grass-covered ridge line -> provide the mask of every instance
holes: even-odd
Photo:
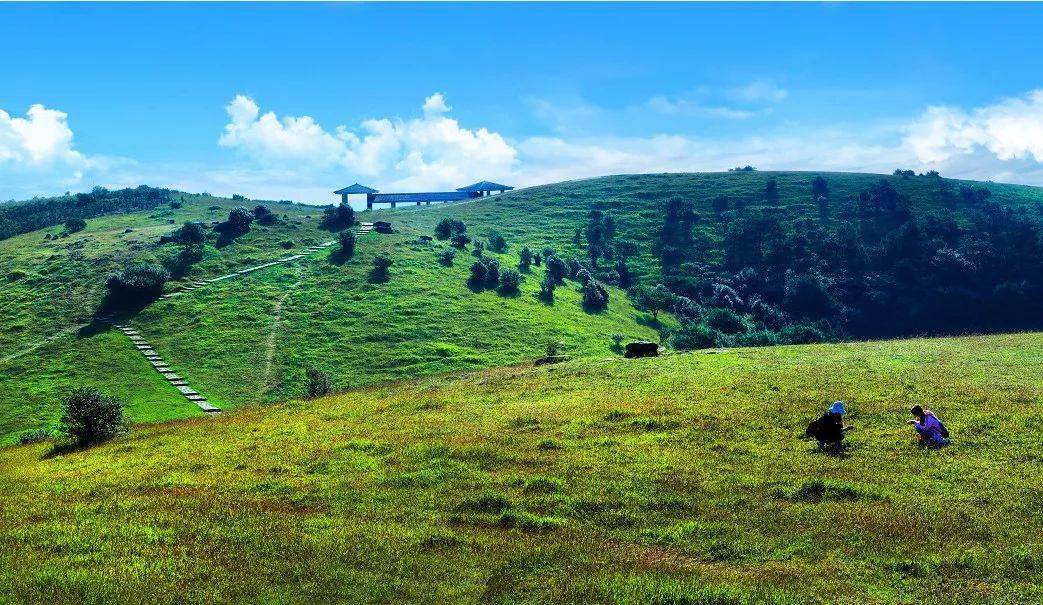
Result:
[[[1043,598],[1040,499],[1039,385],[1043,382],[1043,335],[1019,335],[731,350],[726,353],[672,355],[655,360],[588,359],[542,368],[508,368],[373,386],[328,398],[240,410],[224,417],[139,427],[130,435],[88,451],[46,460],[47,444],[0,449],[0,598],[21,602],[186,601],[515,602],[653,603],[680,602],[890,603],[894,602],[1037,603]],[[847,457],[832,457],[797,439],[805,424],[835,398],[847,400],[854,430]],[[956,441],[946,450],[920,450],[904,420],[911,403],[923,403],[944,417]]]

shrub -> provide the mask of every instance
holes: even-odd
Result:
[[[717,331],[727,334],[738,334],[746,331],[746,326],[742,318],[732,310],[724,308],[713,308],[706,312],[704,321],[707,326]]]
[[[585,309],[593,311],[602,310],[607,306],[609,299],[609,295],[607,289],[599,282],[591,277],[583,287],[582,291],[583,297],[583,305]]]
[[[293,248],[295,244],[292,240],[284,240],[278,245],[284,249],[289,249]]]
[[[60,431],[68,437],[78,446],[89,446],[112,438],[124,431],[126,426],[123,410],[123,405],[118,399],[107,396],[93,388],[81,388],[75,390],[66,401],[60,421]]]
[[[165,283],[169,277],[168,272],[162,267],[152,264],[136,264],[110,276],[106,283],[108,290],[106,302],[108,306],[119,308],[145,304],[154,300],[162,293]]]
[[[500,269],[498,260],[488,258],[481,261],[487,265],[487,276],[485,282],[485,286],[488,288],[496,288],[500,280]]]
[[[542,257],[540,253],[534,253],[533,256],[532,261],[533,259],[533,264],[538,267],[541,266],[542,261]]]
[[[504,294],[518,294],[521,277],[518,271],[511,269],[504,269],[500,275],[500,280],[499,291]]]
[[[451,241],[451,245],[459,249],[464,249],[472,241],[470,237],[465,233],[459,233],[452,236]]]
[[[86,222],[81,218],[71,218],[66,220],[64,224],[65,231],[68,233],[73,233],[81,231],[86,228]]]
[[[447,217],[441,219],[435,228],[434,232],[436,237],[440,240],[447,240],[452,234],[452,220]]]
[[[562,343],[552,340],[546,343],[545,348],[545,355],[548,357],[553,357],[559,355]]]
[[[200,244],[204,242],[206,238],[206,231],[202,225],[196,222],[186,222],[181,228],[174,233],[172,239],[178,243],[185,244]]]
[[[488,237],[489,247],[493,252],[500,253],[505,252],[507,248],[507,244],[505,238],[497,231],[492,231]]]
[[[523,247],[519,252],[519,262],[518,267],[520,271],[527,272],[529,271],[534,259],[532,251],[527,247]]]
[[[821,330],[812,324],[804,323],[797,323],[784,326],[778,333],[778,339],[780,344],[809,344],[827,341],[826,334]]]
[[[482,258],[484,249],[484,243],[480,241],[475,241],[473,246],[472,255],[478,258]]]
[[[51,429],[39,428],[23,432],[19,436],[18,440],[19,444],[25,445],[40,442],[48,439],[52,436]]]
[[[557,285],[557,281],[553,279],[549,272],[546,273],[542,282],[541,281],[540,295],[539,293],[540,298],[548,302],[554,302],[554,292]]]
[[[455,258],[456,252],[451,249],[445,249],[440,252],[438,256],[438,262],[445,266],[452,266]]]
[[[568,275],[568,268],[564,261],[552,254],[552,255],[546,257],[546,270],[548,275],[557,283],[561,283]]]
[[[320,220],[320,227],[327,230],[334,231],[340,231],[355,224],[355,219],[354,210],[347,204],[341,202],[338,206],[331,205],[324,208],[322,217]]]
[[[338,237],[341,252],[345,259],[351,259],[354,254],[357,241],[357,236],[355,232],[351,230],[341,231]]]
[[[371,276],[375,281],[386,281],[389,275],[389,269],[393,264],[393,260],[385,254],[382,253],[374,258],[372,262],[373,268]]]
[[[670,340],[675,349],[682,350],[696,350],[724,346],[726,339],[721,333],[701,323],[683,324],[681,328],[672,335]]]
[[[226,245],[237,237],[246,233],[250,230],[250,226],[253,220],[253,214],[244,208],[238,207],[231,211],[227,220],[216,225],[215,229],[220,235],[218,242],[218,246]]]
[[[313,398],[329,394],[332,390],[332,383],[329,374],[314,367],[308,367],[306,370],[307,388],[306,392],[308,398]]]
[[[485,284],[488,274],[488,267],[480,260],[475,262],[471,265],[470,272],[470,281],[474,286],[479,287]]]
[[[169,205],[171,209],[179,209],[183,207],[183,203],[182,202],[178,200],[173,200],[175,201],[171,201]]]
[[[253,213],[255,218],[260,225],[270,225],[275,223],[277,218],[267,206],[259,205],[254,208]]]

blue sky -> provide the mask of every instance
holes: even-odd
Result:
[[[853,4],[179,4],[0,5],[0,199],[142,183],[216,193],[328,203],[330,190],[357,181],[385,190],[451,187],[486,178],[522,185],[619,172],[719,170],[747,162],[763,169],[890,171],[900,166],[963,177],[1043,184],[1043,5]]]

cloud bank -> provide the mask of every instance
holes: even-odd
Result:
[[[123,186],[145,183],[219,194],[241,193],[252,197],[325,203],[332,199],[330,190],[357,180],[386,191],[448,189],[484,178],[521,186],[618,173],[708,171],[750,164],[762,169],[839,170],[890,173],[894,168],[935,169],[947,176],[1043,185],[1043,88],[978,107],[929,106],[919,115],[873,129],[859,126],[778,126],[758,136],[702,136],[665,133],[628,137],[584,134],[582,130],[558,127],[561,120],[595,115],[601,124],[626,119],[635,107],[619,112],[587,105],[578,114],[570,104],[562,110],[544,102],[531,104],[536,117],[545,117],[552,135],[511,138],[484,127],[459,123],[445,94],[435,92],[423,100],[414,116],[369,118],[352,125],[325,126],[309,115],[280,115],[247,96],[235,95],[225,108],[228,119],[216,142],[230,152],[224,162],[204,166],[183,162],[144,166],[127,159],[90,154],[78,150],[67,113],[35,104],[19,117],[0,109],[0,199],[87,189],[94,185]],[[789,98],[787,90],[757,82],[744,87],[649,100],[642,110],[664,113],[698,113],[710,119],[745,119],[728,111],[763,112]]]

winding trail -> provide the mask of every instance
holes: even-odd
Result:
[[[281,311],[286,300],[292,292],[301,282],[300,271],[298,267],[297,279],[279,298],[273,308],[272,313],[272,319],[270,331],[266,341],[265,356],[265,361],[264,382],[266,390],[270,391],[273,386],[273,378],[274,362],[279,330],[279,325],[281,321]]]
[[[192,388],[185,379],[175,373],[169,365],[135,329],[125,324],[115,323],[115,327],[128,337],[138,350],[165,379],[188,399],[209,415],[221,414],[221,409],[213,405],[201,394]],[[307,248],[305,252],[210,279],[190,282],[187,288],[161,296],[160,300],[168,299],[185,294],[216,282],[241,277],[262,269],[299,260],[333,245],[333,240]],[[270,385],[276,349],[278,327],[284,302],[293,289],[301,283],[300,271],[297,280],[286,289],[273,308],[272,328],[267,340],[265,356],[265,384]],[[356,232],[360,236],[373,230],[373,223],[360,223]]]

